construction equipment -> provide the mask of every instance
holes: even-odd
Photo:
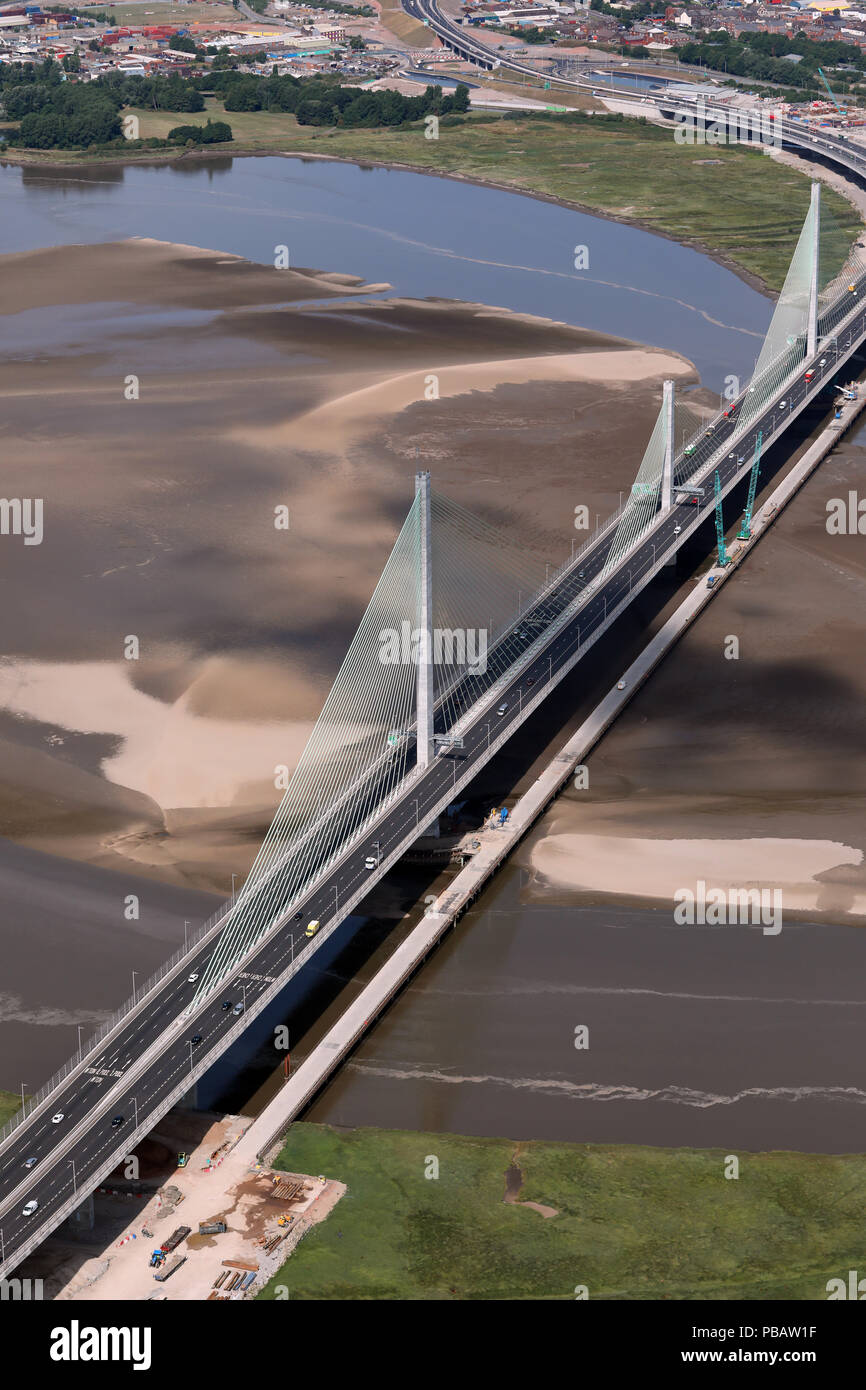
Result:
[[[750,525],[754,506],[759,469],[762,444],[762,431],[757,436],[753,463],[751,471],[746,505],[741,526],[737,534],[737,540],[747,541],[751,539]]]
[[[174,1274],[186,1261],[187,1257],[183,1256],[178,1258],[165,1268],[161,1269],[154,1275],[154,1279],[159,1282],[164,1282]]]
[[[227,1229],[226,1222],[219,1220],[215,1220],[204,1223],[199,1222],[199,1229],[198,1234],[203,1235],[225,1233]]]
[[[720,476],[717,469],[714,476],[715,504],[715,524],[719,566],[723,568],[729,564],[729,558],[726,551],[725,543]]]
[[[188,1156],[185,1152],[177,1155],[177,1168],[184,1168],[187,1164],[188,1160]]]
[[[845,109],[840,105],[836,98],[822,69],[819,67],[817,71],[828,93],[829,98],[839,114],[844,118],[847,116]]]
[[[161,1247],[162,1251],[166,1254],[171,1253],[191,1232],[191,1228],[186,1226],[180,1226],[174,1230]]]

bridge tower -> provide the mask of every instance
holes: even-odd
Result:
[[[425,471],[416,474],[415,480],[419,519],[418,628],[419,633],[416,705],[417,715],[417,765],[419,769],[427,768],[433,756],[434,743],[433,637],[432,626],[433,619],[430,473]]]
[[[817,350],[817,336],[819,276],[820,210],[820,184],[814,181],[811,186],[811,203],[810,207],[811,227],[811,251],[807,335],[807,357],[812,357]]]
[[[673,504],[673,467],[674,445],[674,380],[665,380],[663,384],[663,409],[665,433],[665,440],[661,487],[661,513],[669,511]]]

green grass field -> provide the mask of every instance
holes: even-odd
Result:
[[[208,114],[230,121],[235,141],[224,153],[259,150],[311,152],[409,165],[489,181],[574,202],[590,210],[638,222],[677,239],[701,245],[779,289],[809,203],[809,179],[797,171],[777,164],[759,152],[740,147],[692,147],[676,144],[671,132],[630,120],[618,125],[564,124],[561,119],[469,121],[458,127],[441,126],[439,140],[425,140],[423,126],[410,130],[335,130],[298,125],[291,114],[223,113],[221,102],[210,100]],[[824,212],[836,220],[846,248],[861,226],[855,210],[833,190],[822,190]],[[142,137],[163,136],[178,123],[202,122],[207,118],[139,111]],[[563,248],[564,262],[570,263],[569,248]]]
[[[83,13],[104,11],[114,16],[119,25],[143,25],[174,24],[182,28],[192,23],[217,23],[237,21],[239,16],[228,0],[224,3],[219,0],[192,0],[185,4],[173,4],[168,0],[138,0],[134,3],[122,3],[113,4],[108,0],[98,0],[93,5],[78,4]]]
[[[405,1299],[409,1300],[572,1299],[579,1284],[595,1299],[748,1300],[824,1300],[827,1280],[866,1267],[863,1209],[866,1196],[866,1156],[829,1157],[787,1153],[741,1154],[739,1179],[725,1179],[725,1152],[533,1142],[373,1130],[338,1131],[321,1125],[295,1124],[276,1165],[288,1171],[329,1176],[349,1188],[326,1221],[312,1229],[259,1297],[299,1299]],[[505,1173],[512,1161],[518,1162],[525,1179],[518,1197],[557,1209],[554,1218],[504,1201]],[[438,1158],[439,1178],[424,1177],[430,1156]]]
[[[6,1124],[9,1119],[20,1109],[21,1103],[21,1096],[16,1094],[0,1091],[0,1127]]]

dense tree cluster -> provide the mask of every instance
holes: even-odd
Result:
[[[407,97],[393,90],[373,91],[340,85],[336,78],[318,77],[304,81],[288,77],[261,78],[227,72],[211,75],[213,88],[223,93],[225,111],[292,111],[300,124],[355,127],[398,126],[421,119],[432,112],[441,115],[466,111],[469,106],[468,88],[461,83],[452,94],[444,95],[441,87],[429,86],[419,96]]]
[[[61,66],[49,59],[42,63],[0,65],[0,105],[7,119],[20,123],[19,130],[8,137],[13,143],[38,149],[93,147],[121,138],[121,109],[129,107],[184,113],[204,111],[204,92],[222,97],[226,112],[261,111],[293,112],[301,124],[355,127],[402,126],[432,113],[446,118],[469,110],[469,93],[464,84],[446,96],[440,86],[429,86],[418,96],[406,97],[397,92],[363,90],[356,86],[341,86],[338,77],[329,75],[303,79],[284,76],[259,77],[227,69],[211,70],[186,80],[177,76],[149,77],[111,73],[88,83],[65,81]],[[174,128],[184,132],[183,139],[205,144],[232,138],[229,125],[213,121],[208,137],[189,134],[209,127],[190,126]],[[229,134],[212,134],[218,127]]]
[[[183,125],[172,128],[168,133],[168,141],[171,143],[201,145],[226,142],[233,139],[232,129],[228,123],[220,121],[213,121],[209,119],[204,125]]]
[[[840,90],[839,78],[831,73],[834,65],[845,64],[857,69],[850,77],[856,82],[866,68],[866,55],[857,46],[834,40],[813,41],[802,35],[792,37],[761,32],[743,34],[734,40],[724,30],[698,36],[695,41],[679,49],[678,57],[685,63],[699,64],[735,77],[744,76],[762,81],[778,83],[794,88],[823,89],[817,69],[823,68],[833,86]],[[791,56],[799,58],[798,62],[789,61]]]

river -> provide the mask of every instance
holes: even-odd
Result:
[[[143,236],[235,253],[261,263],[273,262],[276,246],[288,246],[292,265],[357,274],[370,283],[388,282],[399,295],[470,300],[555,319],[681,353],[695,362],[705,385],[720,392],[727,374],[749,375],[772,311],[768,299],[708,256],[651,233],[528,197],[455,180],[339,162],[265,156],[252,158],[223,157],[173,165],[95,166],[55,169],[0,165],[0,253]],[[575,247],[588,248],[588,269],[575,271]]]
[[[840,1150],[860,1148],[866,1094],[858,1077],[864,998],[860,938],[848,928],[793,926],[772,947],[756,932],[684,934],[671,928],[669,916],[646,910],[554,906],[523,901],[518,868],[508,868],[381,1022],[312,1111],[312,1118],[342,1123],[580,1140]],[[748,374],[771,312],[768,300],[711,258],[644,231],[499,190],[406,172],[292,158],[219,159],[175,165],[49,170],[0,166],[0,253],[142,236],[232,252],[266,264],[284,243],[295,265],[352,273],[406,296],[467,299],[555,319],[684,353],[696,363],[705,384],[719,391],[727,374]],[[79,1021],[88,1029],[110,1004],[128,995],[131,969],[152,969],[159,949],[173,947],[203,896],[151,886],[152,914],[143,932],[124,927],[117,876],[7,848],[1,867],[9,939],[24,925],[29,944],[24,954],[7,939],[6,996],[0,1018],[0,1085],[36,1087],[74,1048]],[[98,988],[75,985],[74,938],[79,932],[90,975],[98,970]],[[48,973],[35,961],[36,938],[54,947]],[[70,895],[85,894],[71,917],[65,912],[61,879]],[[43,888],[31,902],[25,888],[29,865]],[[589,270],[572,268],[577,246],[589,248]],[[589,1049],[574,1047],[575,1028],[589,1025]]]

